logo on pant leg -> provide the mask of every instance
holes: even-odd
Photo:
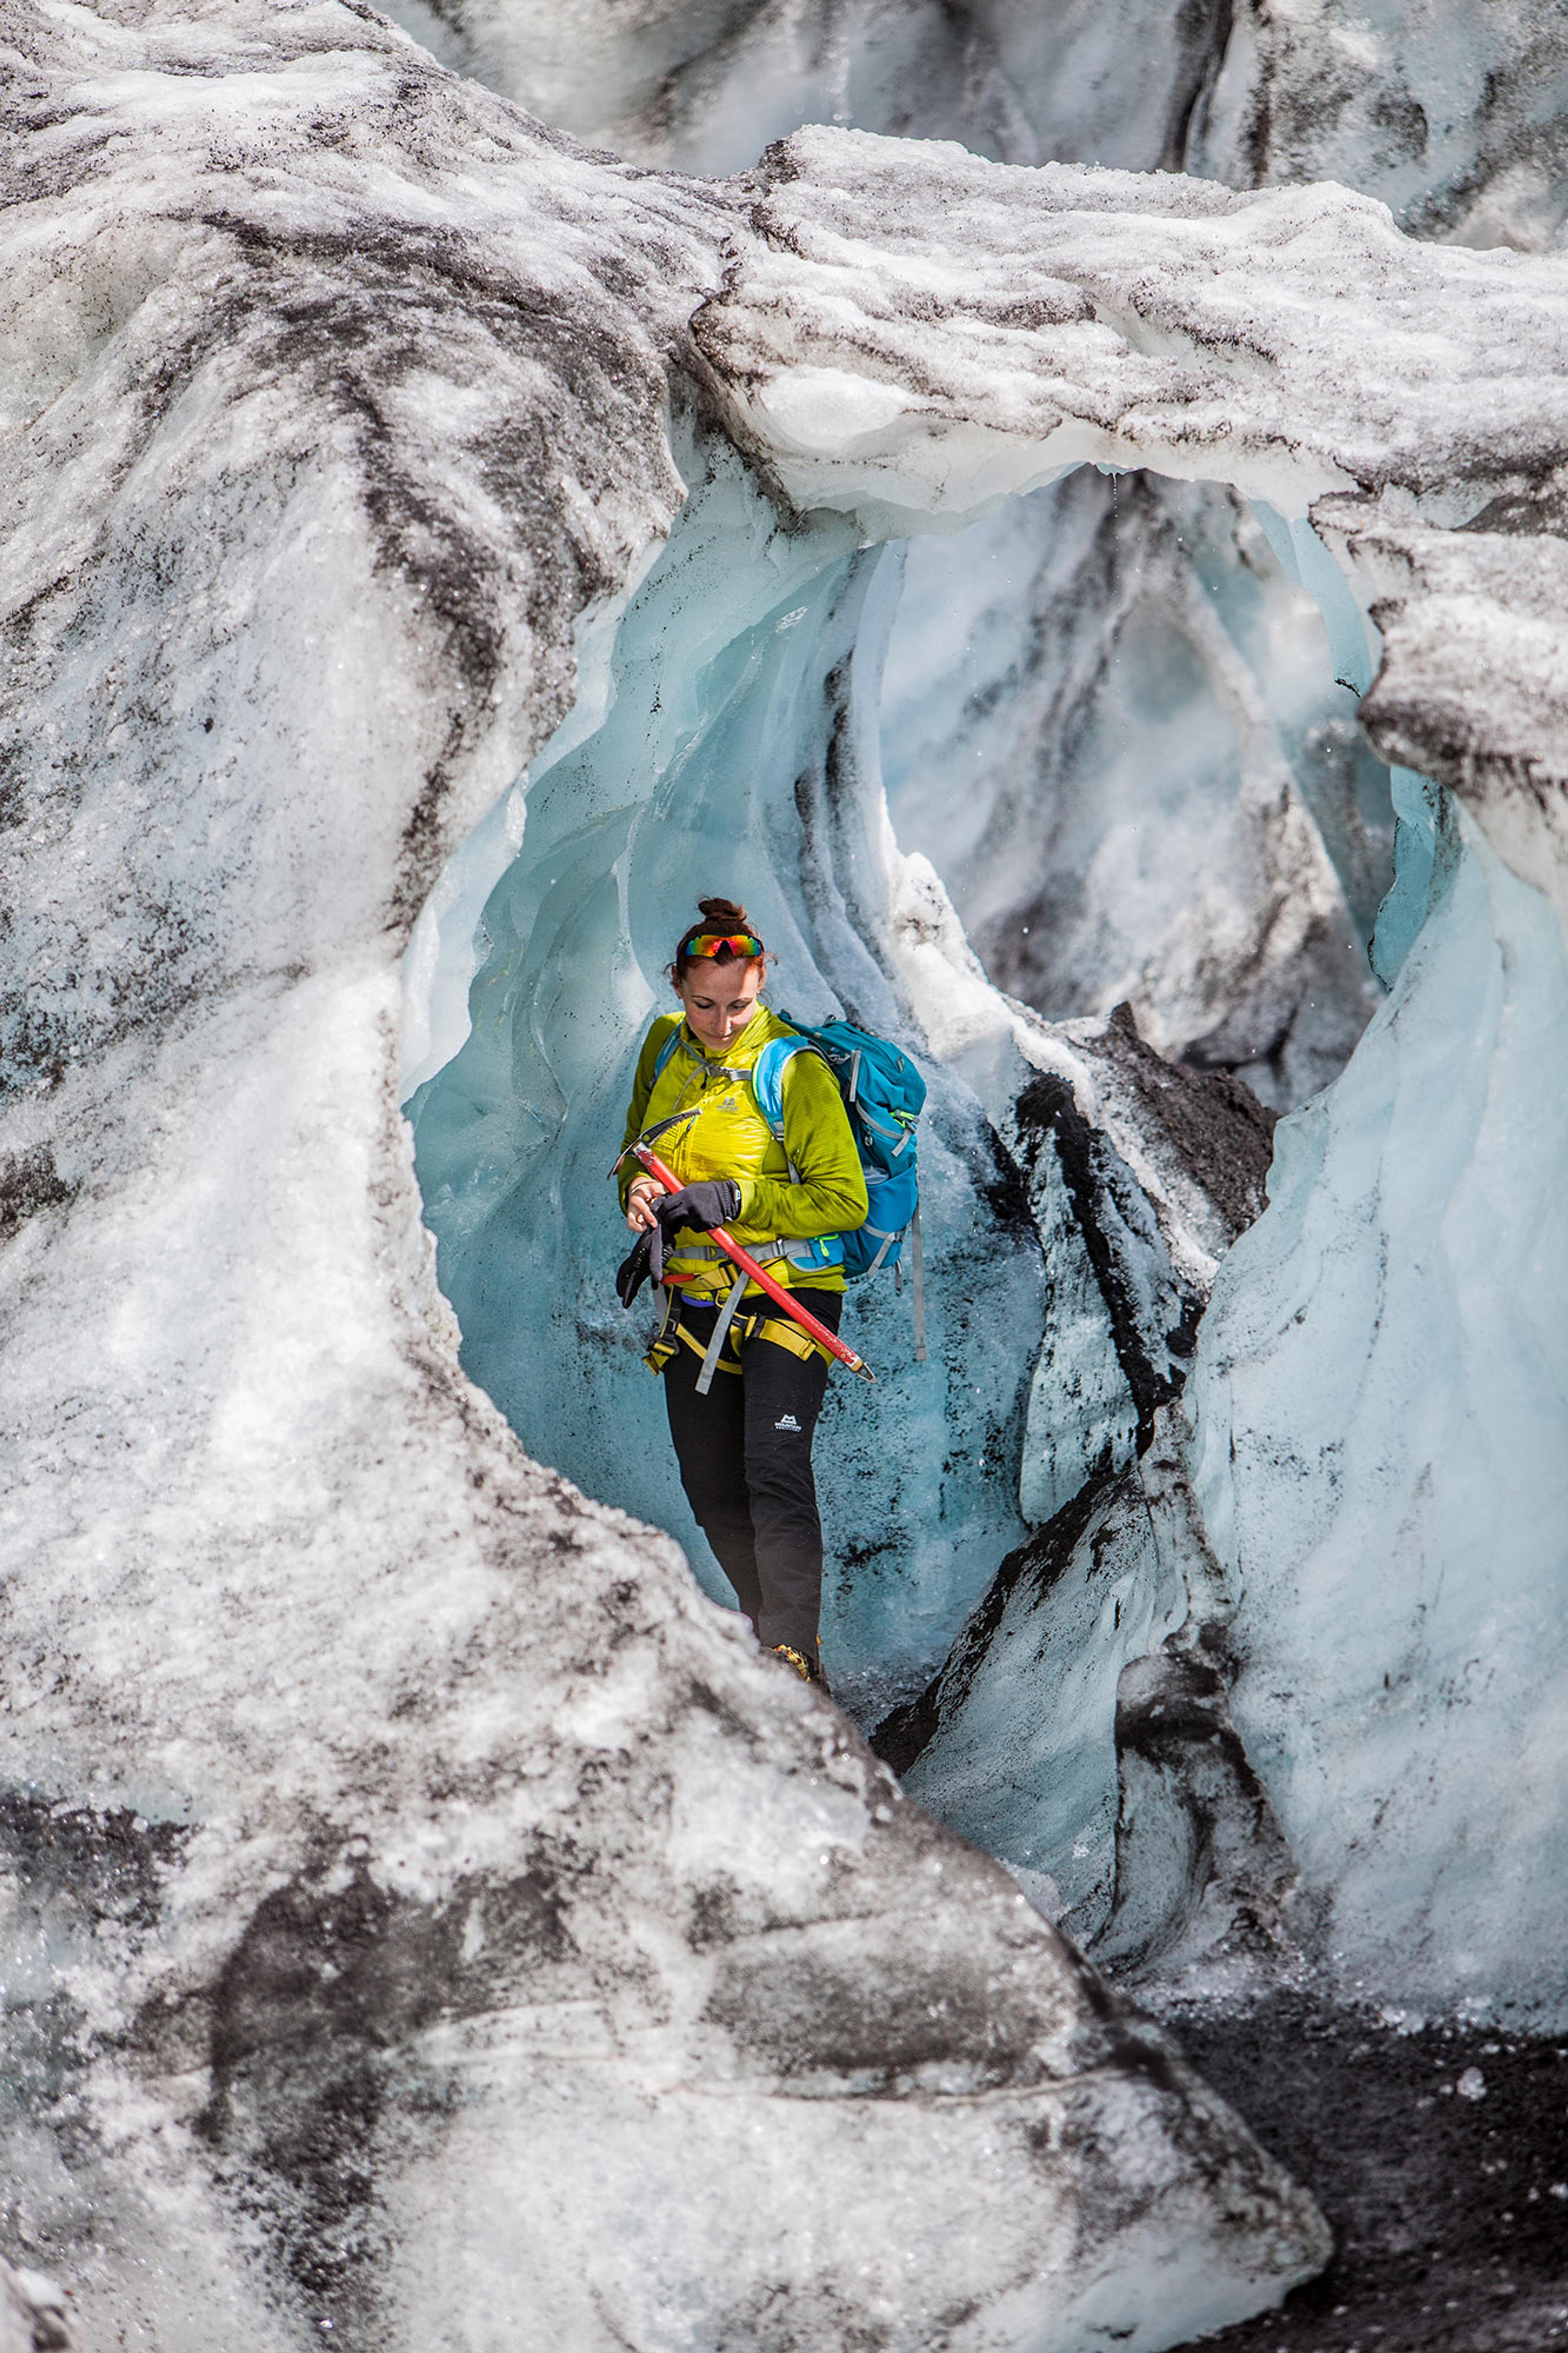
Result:
[[[794,1414],[786,1413],[773,1424],[773,1428],[778,1430],[799,1433],[801,1426]]]

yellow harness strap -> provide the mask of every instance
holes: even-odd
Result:
[[[679,1321],[679,1293],[672,1288],[666,1288],[664,1294],[664,1308],[658,1331],[644,1361],[655,1375],[661,1375],[674,1354],[680,1339],[684,1336]]]
[[[770,1314],[737,1319],[746,1338],[756,1337],[772,1342],[805,1361],[817,1354],[828,1358],[829,1354],[791,1318]]]
[[[678,1335],[679,1343],[689,1347],[700,1359],[705,1359],[707,1352],[705,1345],[682,1325],[678,1325]],[[716,1369],[739,1375],[742,1368],[737,1357],[732,1360],[721,1352],[717,1361]],[[735,1345],[732,1335],[728,1342],[729,1347],[733,1348]]]
[[[739,1343],[755,1338],[766,1340],[805,1361],[816,1355],[830,1355],[792,1319],[771,1314],[735,1316],[716,1369],[737,1376],[743,1371],[738,1356]],[[701,1360],[707,1355],[705,1345],[685,1327],[679,1317],[680,1293],[673,1288],[667,1291],[663,1323],[645,1362],[656,1375],[662,1374],[679,1345],[684,1344]]]

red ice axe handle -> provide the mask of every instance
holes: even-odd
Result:
[[[874,1383],[875,1377],[864,1361],[825,1324],[795,1299],[787,1287],[775,1281],[721,1226],[709,1229],[710,1240],[721,1248],[735,1266],[753,1281],[819,1345],[851,1371]],[[668,1194],[681,1190],[680,1181],[647,1145],[633,1144],[630,1153]]]

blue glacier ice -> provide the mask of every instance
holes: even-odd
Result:
[[[1079,470],[945,540],[913,540],[884,677],[884,771],[900,840],[931,856],[994,978],[1053,1019],[1106,1013],[1125,998],[1163,1050],[1239,1071],[1280,1109],[1304,1099],[1341,1069],[1379,996],[1364,951],[1393,871],[1389,776],[1354,725],[1355,695],[1369,682],[1329,642],[1282,522],[1217,487]],[[1310,540],[1346,607],[1359,652],[1366,626],[1331,558]],[[1293,925],[1279,922],[1282,894],[1298,913]]]
[[[1387,768],[1387,801],[1393,819],[1392,869],[1369,943],[1369,955],[1378,977],[1391,986],[1445,882],[1456,853],[1455,825],[1441,788],[1412,770],[1394,765]],[[1270,544],[1288,575],[1318,606],[1327,631],[1329,656],[1336,683],[1359,697],[1366,692],[1376,673],[1380,650],[1379,633],[1359,604],[1348,580],[1307,517],[1288,518],[1261,500],[1255,508]]]
[[[1229,1643],[1240,1665],[1231,1705],[1348,1981],[1415,2000],[1561,2018],[1562,1759],[1568,1738],[1568,1101],[1556,1077],[1568,1005],[1563,931],[1546,899],[1505,869],[1463,813],[1447,818],[1459,838],[1390,996],[1336,1085],[1280,1125],[1268,1209],[1221,1269],[1187,1398],[1195,1425],[1194,1486],[1224,1577]]]
[[[410,1099],[426,1214],[438,1239],[440,1281],[461,1322],[464,1366],[504,1410],[533,1455],[680,1538],[715,1597],[731,1598],[680,1494],[658,1384],[642,1364],[650,1314],[619,1308],[611,1280],[626,1241],[607,1179],[640,1037],[668,995],[662,970],[700,892],[742,898],[776,959],[769,997],[808,1021],[844,1012],[908,1043],[925,1059],[932,1091],[921,1145],[931,1356],[914,1361],[910,1296],[880,1279],[856,1287],[845,1324],[879,1381],[832,1386],[816,1450],[828,1546],[823,1649],[837,1686],[872,1709],[924,1682],[1000,1558],[1024,1534],[1016,1493],[1022,1426],[1046,1310],[1044,1261],[1016,1167],[973,1093],[931,1060],[895,978],[888,911],[900,859],[883,814],[875,740],[876,668],[897,582],[896,558],[861,548],[852,525],[833,517],[786,526],[727,445],[703,437],[688,447],[693,492],[664,554],[619,620],[598,725],[574,724],[468,845],[478,883],[447,882],[436,921],[447,944],[416,944],[412,982],[450,1001],[466,965],[476,896],[488,881],[466,1042]],[[509,822],[520,847],[493,883]]]
[[[1076,1933],[1092,1937],[1108,1918],[1118,1871],[1117,1686],[1136,1662],[1205,1631],[1230,1669],[1230,1715],[1301,1877],[1296,1916],[1347,1992],[1552,2024],[1563,2015],[1555,1936],[1563,1878],[1560,1760],[1568,1739],[1568,1111],[1552,1076],[1568,1002],[1563,932],[1546,899],[1505,870],[1469,818],[1430,786],[1439,835],[1403,825],[1396,891],[1423,911],[1391,990],[1337,1081],[1279,1124],[1268,1208],[1223,1260],[1178,1417],[1161,1440],[1188,1514],[1178,1525],[1157,1477],[1093,1480],[1008,1567],[965,1630],[934,1693],[906,1784],[954,1826],[1052,1883]],[[1194,1892],[1170,1888],[1173,1931]]]
[[[1541,1897],[1500,1906],[1479,1806],[1506,1806],[1490,1683],[1471,1689],[1464,1664],[1509,1653],[1542,1757],[1560,1731],[1547,1635],[1563,1520],[1554,1452],[1565,1377],[1553,1317],[1562,1200],[1541,1198],[1516,1240],[1520,1289],[1489,1307],[1481,1235],[1441,1240],[1458,1216],[1486,1223],[1484,1162],[1514,1143],[1522,1166],[1558,1166],[1557,1141],[1520,1126],[1563,999],[1561,938],[1543,900],[1509,874],[1435,786],[1396,770],[1397,872],[1378,920],[1379,960],[1393,987],[1339,1077],[1281,1124],[1268,1210],[1238,1245],[1207,1236],[1219,1282],[1173,1438],[1195,1514],[1181,1527],[1135,1464],[1146,1434],[1080,1201],[1023,1119],[1031,1082],[1060,1057],[1109,1151],[1115,1115],[1092,1020],[1051,1032],[1016,1009],[1002,1050],[951,1040],[934,1056],[931,999],[914,1008],[894,910],[921,885],[888,829],[877,760],[879,659],[898,611],[900,562],[831,514],[785,523],[739,459],[700,433],[684,446],[692,494],[665,554],[625,607],[603,617],[581,712],[468,843],[415,952],[435,1040],[467,978],[468,1036],[411,1100],[421,1181],[468,1366],[539,1457],[680,1538],[713,1598],[729,1598],[680,1498],[638,1317],[622,1315],[608,1283],[623,1243],[605,1173],[630,1068],[678,923],[700,888],[739,892],[779,956],[775,997],[808,1018],[842,1009],[905,1039],[934,1080],[927,1153],[933,1356],[913,1362],[907,1303],[889,1287],[856,1294],[852,1326],[879,1386],[835,1390],[819,1453],[831,1560],[824,1641],[836,1676],[862,1721],[914,1694],[966,1623],[906,1781],[925,1805],[1041,1883],[1082,1938],[1104,1930],[1118,1891],[1118,1694],[1130,1672],[1202,1624],[1225,1630],[1237,1729],[1335,1945],[1391,1996],[1540,2004]],[[1508,1449],[1531,1506],[1523,1598],[1500,1633],[1479,1560]],[[1152,1208],[1129,1241],[1155,1331],[1180,1310],[1169,1246]],[[1519,1890],[1549,1886],[1550,1791],[1542,1786],[1504,1876]],[[1353,599],[1319,569],[1331,631],[1364,628]],[[1513,1347],[1513,1377],[1478,1424],[1468,1400]],[[1116,1160],[1137,1229],[1137,1126]],[[1398,1798],[1399,1760],[1418,1753],[1423,1795]],[[1396,1595],[1371,1565],[1384,1554],[1410,1566]],[[1365,1558],[1347,1608],[1346,1528]],[[1300,522],[1286,550],[1332,561]],[[1433,1493],[1436,1446],[1454,1492]]]
[[[1160,1556],[1137,1472],[1124,1467],[1118,1474],[1087,1479],[1081,1490],[1006,1564],[963,1636],[942,1678],[941,1727],[901,1773],[910,1793],[970,1839],[1050,1886],[1052,1912],[1079,1941],[1088,1944],[1108,1921],[1115,1883],[1119,1765],[1113,1728],[1121,1672],[1182,1627],[1188,1609],[1184,1582]]]
[[[1325,1420],[1310,1461],[1289,1445],[1292,1393],[1249,1371],[1235,1407],[1215,1371],[1228,1318],[1251,1313],[1240,1270],[1289,1264],[1291,1326],[1263,1353],[1305,1368],[1324,1266],[1371,1300],[1431,1254],[1399,1191],[1443,1159],[1434,1129],[1452,1109],[1412,1081],[1397,1167],[1344,1200],[1334,1192],[1371,1088],[1447,1021],[1434,945],[1469,904],[1471,968],[1494,946],[1532,1007],[1546,967],[1496,868],[1491,931],[1477,929],[1471,869],[1492,856],[1435,784],[1373,756],[1352,723],[1378,658],[1371,578],[1341,568],[1288,483],[1228,445],[1215,460],[1251,491],[1071,475],[954,537],[917,542],[904,565],[869,547],[894,514],[965,514],[963,432],[921,442],[921,396],[893,387],[912,342],[870,295],[838,319],[832,206],[886,202],[879,233],[899,244],[901,166],[816,135],[779,170],[773,246],[701,341],[708,365],[731,378],[730,427],[796,501],[777,507],[726,457],[689,453],[694,495],[668,553],[618,623],[602,716],[538,760],[451,905],[454,940],[433,955],[449,996],[483,901],[470,1037],[415,1099],[421,1177],[470,1368],[536,1452],[682,1535],[716,1597],[723,1589],[685,1519],[634,1334],[605,1302],[616,1239],[589,1204],[638,1030],[659,998],[658,965],[698,887],[737,890],[783,951],[779,996],[807,1016],[842,1007],[930,1055],[952,1183],[936,1175],[944,1315],[966,1372],[945,1390],[909,1365],[897,1299],[862,1298],[868,1351],[890,1377],[867,1409],[838,1392],[822,1441],[835,1560],[828,1655],[861,1716],[914,1691],[974,1601],[907,1771],[924,1803],[1054,1887],[1082,1935],[1126,1921],[1127,1755],[1118,1755],[1118,1695],[1152,1708],[1162,1660],[1195,1673],[1196,1643],[1213,1632],[1251,1771],[1303,1874],[1303,1908],[1390,1993],[1541,2003],[1542,1944],[1524,1905],[1518,1969],[1480,1987],[1470,1928],[1515,1862],[1487,1855],[1435,1756],[1428,1812],[1400,1830],[1403,1888],[1379,1932],[1356,1807],[1332,1796],[1374,1770],[1379,1737],[1348,1660],[1312,1620],[1334,1754],[1315,1815],[1289,1719],[1270,1718],[1251,1661],[1272,1655],[1246,1599],[1307,1562],[1336,1459],[1355,1459],[1363,1506],[1421,1446],[1401,1421],[1445,1397],[1453,1352],[1405,1344],[1429,1392],[1360,1398],[1355,1351],[1321,1382]],[[1124,996],[1153,1043],[1212,1072],[1241,1072],[1287,1113],[1268,1208],[1238,1251],[1218,1236],[1183,1257],[1143,1151],[1094,1071],[1094,1031]],[[1147,1198],[1123,1193],[1123,1253],[1156,1345],[1155,1301],[1199,1303],[1224,1261],[1189,1395],[1152,1430],[1080,1205],[1043,1148],[1031,1165],[1020,1107],[1042,1076],[1056,1078]],[[1472,1633],[1481,1659],[1476,1525],[1458,1510],[1410,1523],[1453,1613],[1444,1661]],[[1358,1628],[1362,1661],[1398,1690],[1405,1588]],[[1022,202],[946,150],[909,166],[999,210]],[[1388,235],[1331,193],[1284,210],[1310,234]],[[1466,1687],[1467,1739],[1500,1750],[1515,1724],[1496,1690]],[[992,395],[957,326],[944,398]],[[1006,1005],[967,955],[959,915],[1030,1006]],[[873,747],[882,647],[890,649],[880,706],[895,825],[883,816]],[[592,956],[615,980],[585,1010],[568,976]],[[818,274],[791,311],[796,213]],[[1450,1833],[1477,1857],[1450,1918]],[[923,926],[941,976],[915,988],[910,943]],[[1189,189],[1168,202],[1172,221],[1223,217]],[[700,850],[722,837],[743,871],[702,871]],[[1523,1517],[1556,1491],[1522,1463]],[[1560,1415],[1561,1380],[1545,1366],[1541,1424]],[[1048,474],[1021,448],[994,479]],[[1531,1170],[1557,1165],[1540,1134],[1520,1147]],[[1469,1497],[1490,1493],[1472,1449]]]

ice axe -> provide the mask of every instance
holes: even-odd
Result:
[[[709,1229],[709,1237],[742,1272],[754,1282],[808,1334],[811,1338],[851,1371],[874,1383],[876,1377],[867,1364],[838,1336],[795,1299],[788,1288],[771,1276],[721,1226]],[[629,1147],[630,1153],[667,1194],[681,1190],[680,1181],[646,1142],[639,1141]]]

